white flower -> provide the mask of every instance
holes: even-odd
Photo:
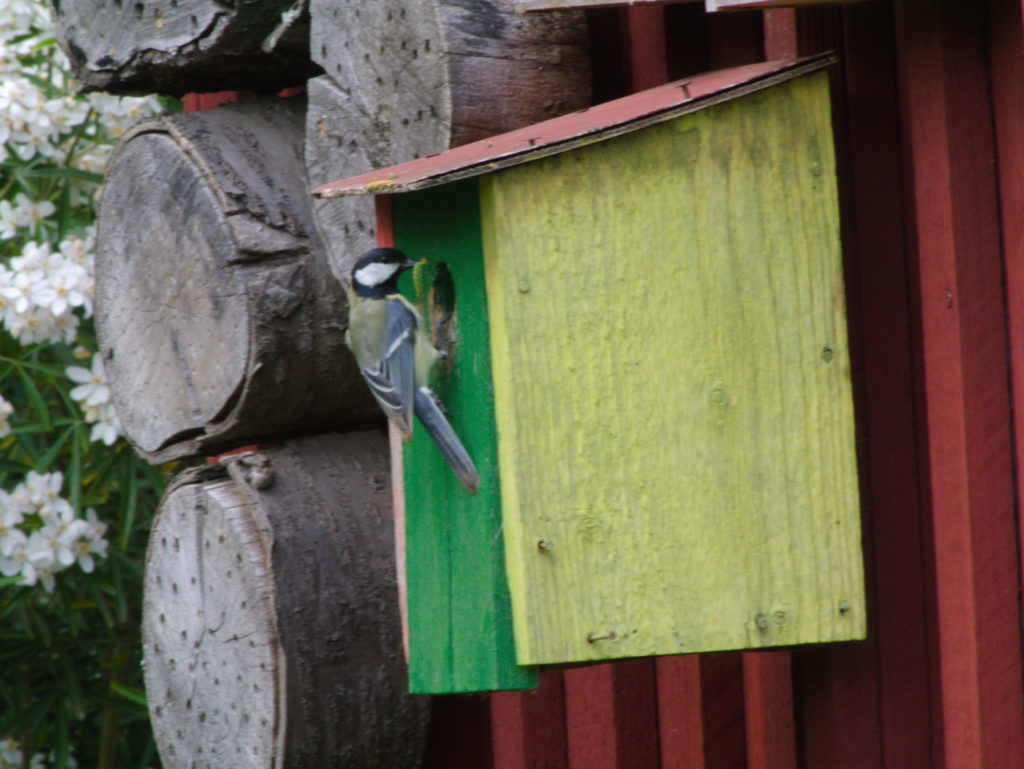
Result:
[[[0,293],[9,303],[15,314],[20,315],[26,314],[32,304],[31,296],[33,289],[34,282],[31,274],[27,272],[10,273],[9,279],[0,286]]]
[[[70,394],[71,398],[87,406],[97,406],[110,400],[110,394],[102,361],[100,354],[94,354],[91,369],[86,369],[82,367],[72,366],[66,369],[67,376],[79,385],[71,390]]]
[[[75,562],[77,555],[75,545],[80,538],[88,531],[89,525],[83,519],[74,519],[69,522],[47,524],[36,533],[45,540],[47,550],[53,554],[54,568],[58,570],[68,567]]]
[[[29,471],[22,486],[27,494],[29,502],[33,510],[37,512],[41,509],[51,507],[60,497],[60,493],[63,483],[63,476],[62,472],[40,473]]]
[[[53,315],[58,316],[66,314],[71,308],[84,306],[88,300],[84,287],[88,279],[84,269],[77,264],[66,262],[55,270],[47,282],[39,284],[31,295],[32,300],[40,307],[48,309]]]
[[[37,583],[37,569],[30,559],[27,544],[23,547],[15,550],[10,557],[0,556],[0,573],[8,577],[20,575],[22,585],[31,586]]]
[[[27,536],[21,529],[13,527],[7,527],[0,523],[0,557],[11,558],[16,552],[24,550],[27,540]]]
[[[107,529],[107,524],[100,522],[94,509],[88,508],[86,515],[86,520],[82,521],[87,527],[85,532],[78,540],[75,545],[75,551],[80,568],[87,573],[91,573],[95,567],[94,555],[106,558],[109,542],[103,537]]]
[[[122,427],[111,402],[87,410],[86,420],[95,423],[90,434],[90,441],[100,441],[109,446],[114,444],[122,432]]]
[[[10,416],[14,413],[14,406],[0,395],[0,438],[4,437],[10,434],[11,428],[9,421]]]
[[[13,206],[8,200],[0,200],[0,240],[10,239],[14,237],[18,228],[17,215]],[[2,134],[0,136],[0,143],[4,143]]]

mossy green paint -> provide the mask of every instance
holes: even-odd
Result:
[[[415,425],[413,441],[404,451],[408,600],[410,643],[409,680],[412,693],[440,693],[536,687],[536,671],[516,666],[501,534],[500,485],[496,455],[496,440],[477,182],[471,180],[393,198],[396,245],[413,258],[427,257],[430,262],[420,275],[423,295],[417,297],[411,277],[403,278],[402,287],[410,300],[419,302],[425,318],[430,318],[427,294],[433,283],[437,264],[444,262],[450,269],[456,313],[447,333],[454,341],[449,357],[435,367],[434,387],[448,408],[448,418],[477,465],[481,479],[479,494],[470,496],[451,472],[421,425]]]
[[[866,633],[853,415],[827,75],[818,72],[623,136],[486,176],[480,184],[505,543],[518,662],[532,664],[856,639]]]

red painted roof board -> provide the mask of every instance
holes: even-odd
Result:
[[[802,59],[759,63],[704,74],[671,83],[516,130],[393,166],[317,187],[312,195],[323,198],[351,195],[394,193],[415,190],[493,171],[629,132],[824,68],[835,60],[830,54]]]

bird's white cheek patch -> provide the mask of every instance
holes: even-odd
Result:
[[[398,264],[374,263],[361,268],[355,272],[354,277],[356,281],[365,286],[375,286],[386,281],[391,278],[400,267]]]

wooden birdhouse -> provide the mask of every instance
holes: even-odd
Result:
[[[404,457],[411,688],[416,692],[528,687],[536,666],[630,657],[862,639],[866,631],[853,408],[826,58],[765,63],[694,77],[433,156],[318,188],[316,195],[377,194],[390,212],[394,243],[413,257],[427,257],[432,265],[406,287],[448,343],[449,356],[437,369],[437,389],[480,471],[481,491],[472,497],[460,487],[421,428]]]

